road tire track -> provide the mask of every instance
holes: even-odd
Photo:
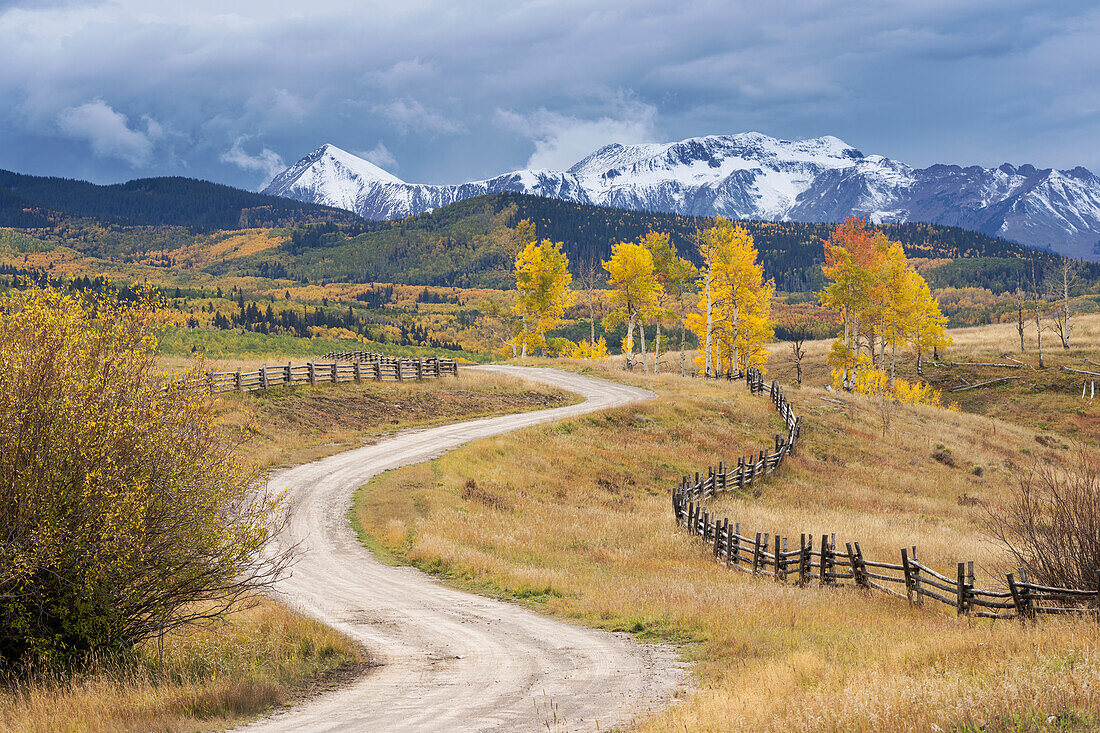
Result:
[[[292,513],[282,544],[300,543],[300,555],[291,575],[280,583],[276,591],[293,606],[363,643],[379,666],[351,685],[316,697],[295,708],[268,716],[242,729],[250,731],[420,731],[611,730],[668,701],[684,681],[684,668],[671,646],[637,643],[628,636],[566,624],[518,606],[455,590],[414,569],[384,565],[360,544],[347,519],[354,491],[373,476],[396,467],[427,461],[467,442],[555,420],[651,399],[656,395],[646,390],[553,369],[495,366],[482,368],[551,385],[584,396],[584,402],[559,408],[475,420],[400,434],[369,445],[273,475],[271,488],[291,491]]]

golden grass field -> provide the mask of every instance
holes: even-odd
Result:
[[[1073,317],[1069,349],[1063,349],[1056,334],[1044,330],[1043,341],[1044,369],[946,365],[941,367],[926,363],[921,377],[916,374],[911,357],[899,358],[899,375],[911,379],[922,379],[942,391],[945,404],[955,400],[964,411],[995,417],[1073,438],[1091,445],[1100,444],[1100,397],[1093,403],[1081,400],[1082,380],[1100,379],[1062,371],[1061,366],[1100,373],[1100,313]],[[948,332],[955,342],[941,354],[941,362],[962,361],[1005,363],[1011,358],[1034,366],[1038,364],[1034,322],[1025,328],[1025,351],[1021,353],[1019,336],[1014,323],[953,329]],[[822,386],[832,381],[825,359],[831,340],[805,342],[804,384]],[[790,344],[776,343],[769,346],[771,375],[787,383],[794,382],[794,370],[789,361]],[[996,385],[960,392],[949,392],[954,388],[1007,376],[1020,378]]]
[[[138,648],[132,660],[108,660],[70,678],[49,677],[29,682],[13,678],[0,688],[0,731],[47,733],[89,731],[158,731],[185,732],[224,728],[358,674],[368,663],[368,652],[332,630],[268,599],[256,598],[256,604],[229,615],[223,623],[166,634],[160,664],[156,642]],[[241,443],[241,451],[261,467],[293,465],[358,446],[391,432],[426,424],[561,405],[574,401],[574,396],[509,377],[461,372],[459,377],[435,381],[304,386],[245,395],[225,394],[215,403],[228,439]],[[165,359],[165,370],[182,367],[179,359]]]
[[[672,522],[669,490],[681,475],[766,447],[783,426],[766,398],[750,396],[743,384],[622,373],[617,360],[599,365],[564,365],[650,387],[658,400],[480,441],[431,462],[386,473],[364,486],[357,495],[356,522],[367,543],[394,558],[440,575],[461,586],[527,603],[558,617],[681,644],[684,656],[694,663],[694,687],[679,704],[637,725],[643,731],[795,730],[848,731],[940,730],[973,731],[1089,730],[1100,726],[1100,625],[1092,621],[1046,620],[1036,625],[957,618],[942,608],[911,609],[905,601],[843,589],[804,589],[728,572]],[[979,584],[989,588],[1009,565],[1007,557],[985,534],[986,507],[994,511],[1031,460],[1063,463],[1071,455],[1070,441],[1037,441],[1035,428],[937,408],[897,406],[884,437],[879,413],[871,400],[808,388],[787,390],[799,414],[805,415],[804,442],[779,473],[765,481],[758,496],[729,497],[713,503],[712,510],[742,524],[742,532],[836,533],[838,542],[859,539],[867,557],[897,561],[900,547],[918,544],[923,562],[947,571],[963,560],[976,561]],[[960,333],[956,354],[984,337]],[[932,457],[949,449],[954,468]]]

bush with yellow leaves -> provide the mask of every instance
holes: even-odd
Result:
[[[284,520],[281,498],[261,491],[260,474],[242,463],[215,427],[211,396],[183,381],[167,381],[155,377],[157,303],[148,290],[129,303],[110,296],[83,296],[47,288],[12,292],[0,301],[0,662],[29,664],[37,668],[71,664],[92,653],[122,652],[169,629],[218,617],[252,591],[268,586],[286,566],[286,556],[261,553]]]
[[[942,407],[941,392],[922,382],[912,382],[899,378],[891,379],[888,372],[872,364],[869,358],[864,354],[857,359],[853,391],[864,395],[888,398],[904,404],[922,404]],[[834,387],[838,389],[843,388],[844,370],[836,367],[832,371]]]
[[[610,357],[605,338],[601,336],[594,344],[583,340],[575,344],[571,344],[570,348],[562,353],[565,358],[591,360],[608,360]]]

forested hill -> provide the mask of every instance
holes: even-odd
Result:
[[[0,226],[35,228],[57,226],[69,218],[82,218],[109,225],[129,225],[182,226],[197,230],[231,229],[293,225],[312,222],[329,221],[354,226],[363,220],[349,212],[251,192],[205,181],[178,177],[140,179],[120,184],[102,186],[82,181],[51,177],[31,176],[0,170]]]
[[[633,240],[650,230],[668,232],[682,254],[696,260],[694,232],[711,224],[709,219],[604,208],[520,194],[493,194],[463,200],[431,212],[383,224],[377,231],[360,232],[333,225],[318,225],[296,229],[290,243],[248,258],[215,264],[211,269],[217,272],[289,277],[305,281],[389,282],[470,287],[508,287],[511,279],[509,228],[525,218],[535,223],[538,237],[562,242],[575,270],[584,263],[607,259],[614,242]],[[742,223],[752,232],[768,275],[775,277],[780,290],[800,291],[819,287],[823,251],[822,240],[829,237],[833,225],[750,221]],[[903,242],[909,256],[935,259],[992,258],[1020,263],[1008,269],[1026,273],[1033,261],[1040,265],[1058,256],[955,227],[920,224],[884,225],[887,236]],[[988,288],[980,268],[953,272],[953,278]],[[1012,279],[1001,271],[997,280]]]

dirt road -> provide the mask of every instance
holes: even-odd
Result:
[[[350,686],[314,698],[298,708],[270,716],[243,729],[253,731],[489,731],[562,730],[607,731],[668,700],[683,680],[683,667],[668,647],[635,643],[630,637],[565,624],[520,607],[451,589],[414,569],[383,565],[361,546],[349,525],[348,514],[354,489],[382,471],[431,459],[469,441],[583,413],[650,399],[649,391],[560,371],[506,366],[487,369],[548,383],[585,396],[585,402],[559,408],[478,420],[406,433],[274,475],[272,487],[291,489],[295,507],[285,542],[301,542],[302,554],[290,576],[278,589],[296,607],[362,642],[381,665]]]

